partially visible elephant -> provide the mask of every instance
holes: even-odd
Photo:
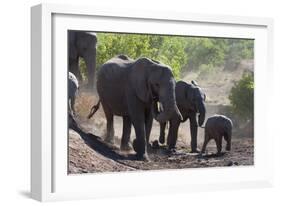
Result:
[[[107,121],[107,128],[106,141],[112,142],[114,137],[113,118],[114,115],[123,116],[123,129],[121,143],[121,149],[130,149],[129,140],[130,140],[131,126],[133,124],[135,130],[136,138],[133,142],[133,147],[136,152],[137,158],[144,160],[148,158],[147,153],[147,147],[151,130],[153,118],[152,111],[156,102],[160,102],[163,106],[163,111],[159,113],[155,111],[155,119],[160,122],[164,122],[171,118],[172,116],[181,117],[180,113],[177,107],[175,99],[175,80],[171,70],[169,67],[158,62],[147,58],[141,58],[134,60],[124,55],[120,55],[111,59],[100,67],[97,77],[97,91],[99,95],[101,103],[103,107]],[[92,108],[95,112],[97,110],[96,105]]]
[[[68,105],[70,114],[73,116],[75,115],[75,101],[79,87],[79,84],[77,79],[73,73],[69,72],[68,79]]]
[[[220,154],[222,149],[222,140],[223,136],[226,142],[227,142],[226,146],[226,150],[229,151],[231,150],[232,127],[233,125],[231,119],[223,115],[215,115],[207,119],[205,126],[205,133],[203,146],[201,152],[201,153],[205,153],[206,147],[208,143],[211,139],[214,139],[216,143],[217,149],[218,154]]]
[[[92,89],[94,86],[95,75],[96,65],[96,52],[97,38],[95,33],[82,31],[69,31],[68,34],[68,61],[69,71],[73,73],[78,79],[80,81],[82,80],[82,76],[80,72],[79,65],[79,57],[83,58],[86,64],[87,70],[88,85],[87,86]]]
[[[169,121],[169,129],[167,143],[169,149],[175,148],[178,136],[178,129],[181,122],[185,122],[188,118],[190,121],[191,145],[191,152],[196,153],[194,152],[199,152],[197,148],[197,141],[198,123],[201,127],[203,124],[205,119],[205,115],[206,111],[204,102],[206,97],[205,95],[195,81],[190,84],[183,81],[177,81],[175,91],[177,105],[184,120],[179,119],[177,116],[173,116]],[[165,130],[167,121],[160,124],[160,133],[159,142],[163,144],[165,143]],[[197,115],[199,112],[199,118],[197,123]]]

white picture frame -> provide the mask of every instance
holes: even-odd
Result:
[[[155,11],[119,10],[108,8],[97,8],[78,6],[47,4],[41,4],[31,8],[31,48],[32,52],[31,69],[31,106],[32,110],[31,121],[32,125],[31,132],[31,197],[37,200],[42,201],[77,199],[145,194],[198,191],[206,191],[225,189],[236,189],[250,187],[270,187],[273,183],[273,135],[270,131],[268,109],[271,103],[262,96],[270,92],[261,86],[266,82],[268,88],[272,86],[273,70],[273,40],[273,20],[268,18],[209,15],[182,13],[163,13]],[[66,104],[67,78],[67,60],[66,56],[67,48],[66,33],[67,29],[84,30],[166,34],[221,37],[251,38],[255,40],[255,154],[254,166],[240,167],[168,170],[137,172],[104,173],[85,175],[67,175],[67,108]]]

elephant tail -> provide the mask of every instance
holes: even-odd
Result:
[[[100,101],[101,103],[100,98],[98,102],[95,106],[94,104],[93,107],[92,107],[88,116],[88,119],[90,119],[96,112],[99,108],[100,106]]]

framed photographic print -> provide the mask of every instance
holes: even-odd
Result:
[[[273,75],[272,60],[272,20],[267,18],[222,16],[181,13],[169,13],[169,16],[160,12],[136,11],[114,11],[107,8],[95,8],[49,4],[42,4],[31,8],[32,88],[32,110],[31,193],[33,198],[42,201],[104,197],[141,194],[206,190],[253,187],[264,187],[272,185],[272,158],[273,150],[268,111],[271,103],[262,97],[270,92],[262,86],[270,86]]]

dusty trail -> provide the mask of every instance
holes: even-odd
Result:
[[[160,147],[156,149],[149,148],[148,152],[150,160],[149,162],[138,161],[136,160],[133,151],[126,153],[119,150],[119,142],[116,142],[116,145],[110,145],[105,143],[102,138],[85,132],[80,132],[78,133],[70,129],[69,132],[69,174],[83,173],[104,172],[133,171],[138,170],[180,169],[185,168],[221,167],[222,166],[231,166],[254,165],[253,158],[254,153],[253,140],[252,138],[234,138],[233,143],[232,151],[219,156],[215,155],[216,149],[214,142],[210,142],[207,149],[208,151],[208,155],[202,157],[197,154],[191,154],[183,141],[179,142],[177,151],[173,153],[169,152],[165,147],[160,145]],[[199,147],[201,147],[203,143],[199,143]]]

